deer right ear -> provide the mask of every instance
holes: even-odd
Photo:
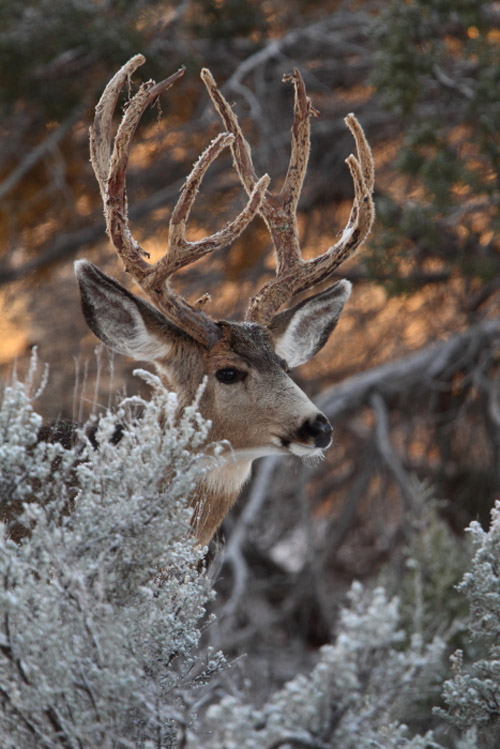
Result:
[[[87,260],[75,261],[75,270],[80,290],[82,309],[87,324],[97,337],[113,350],[139,360],[156,361],[167,357],[175,340],[186,335],[150,304],[131,293],[115,280],[105,274]]]
[[[345,304],[351,293],[351,283],[345,279],[335,283],[324,291],[310,297],[294,306],[275,315],[268,327],[273,339],[276,353],[285,360],[290,368],[296,367],[312,358],[325,344],[336,325]]]

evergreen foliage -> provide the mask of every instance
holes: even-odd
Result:
[[[194,33],[215,40],[225,40],[230,41],[238,37],[247,37],[253,35],[262,36],[266,29],[265,17],[260,4],[254,0],[227,0],[223,3],[216,0],[194,0],[195,11],[191,22],[191,26]]]
[[[82,100],[82,90],[86,90],[87,96],[94,93],[89,73],[103,67],[106,72],[111,67],[118,67],[139,49],[147,49],[147,40],[138,21],[159,3],[146,3],[142,0],[115,0],[107,2],[94,2],[90,0],[29,0],[21,4],[10,0],[4,0],[0,7],[0,103],[4,117],[9,115],[20,100],[26,99],[44,121],[66,116],[71,109]],[[94,81],[97,91],[103,81],[99,79]]]
[[[384,230],[368,262],[373,272],[395,274],[401,279],[389,283],[392,291],[408,290],[408,286],[400,281],[408,272],[408,258],[418,269],[432,258],[443,267],[457,269],[460,273],[486,283],[498,274],[497,255],[498,212],[491,209],[498,204],[498,175],[500,171],[500,146],[497,135],[500,128],[500,49],[498,35],[488,23],[489,4],[478,0],[449,3],[438,0],[412,0],[408,2],[393,0],[375,24],[376,49],[372,79],[382,103],[401,120],[403,137],[394,166],[407,180],[406,194],[413,194],[407,201],[386,194],[378,207]]]

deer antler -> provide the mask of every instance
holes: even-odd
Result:
[[[146,108],[162,93],[170,88],[184,74],[184,68],[157,84],[153,81],[142,84],[127,106],[112,144],[112,119],[120,92],[125,82],[146,59],[141,55],[135,55],[119,70],[108,84],[96,108],[95,118],[90,134],[91,159],[102,197],[108,233],[127,270],[156,306],[173,322],[205,346],[210,347],[221,337],[221,330],[213,320],[200,310],[193,307],[170,288],[169,279],[175,272],[207,254],[226,246],[237,238],[257,213],[270,179],[266,174],[252,185],[246,206],[234,220],[216,233],[195,242],[185,240],[186,225],[192,206],[205,172],[222,150],[234,141],[234,136],[227,132],[219,134],[201,155],[186,180],[170,219],[167,252],[158,262],[151,264],[146,261],[147,254],[133,237],[129,227],[126,185],[126,174],[131,144],[137,126]]]
[[[353,113],[344,118],[355,140],[357,156],[351,155],[346,159],[354,184],[354,199],[349,219],[339,240],[321,255],[310,260],[304,261],[301,255],[296,212],[310,151],[310,117],[319,115],[307,96],[304,83],[299,71],[295,69],[292,75],[285,76],[283,80],[293,82],[295,90],[294,117],[291,133],[291,155],[287,174],[281,191],[277,194],[267,192],[260,205],[259,211],[269,228],[276,256],[276,276],[263,287],[249,302],[246,319],[267,325],[279,308],[295,294],[306,290],[328,279],[344,261],[354,254],[370,233],[375,215],[372,197],[374,182],[374,165],[370,149],[361,126]],[[216,109],[226,128],[234,137],[231,146],[235,167],[246,192],[250,195],[259,183],[252,160],[250,147],[242,132],[236,116],[218,88],[210,72],[204,68],[201,75]]]

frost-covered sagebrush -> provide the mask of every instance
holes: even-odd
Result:
[[[126,401],[99,421],[95,437],[98,450],[81,434],[79,444],[72,449],[37,441],[42,419],[33,410],[30,385],[15,382],[4,390],[0,421],[0,498],[5,518],[24,507],[24,513],[16,519],[31,530],[18,545],[9,538],[7,521],[0,531],[0,745],[4,748],[141,747],[154,737],[154,747],[172,746],[179,722],[185,721],[177,699],[191,665],[190,654],[199,639],[199,621],[211,589],[207,577],[198,570],[204,551],[194,544],[190,529],[191,512],[186,503],[198,474],[206,468],[206,459],[197,454],[207,436],[207,425],[192,406],[178,420],[176,396],[156,385],[150,402],[140,402],[141,418],[133,416],[137,401]],[[208,670],[216,670],[221,656],[213,656]],[[122,431],[121,441],[113,445],[117,424]]]
[[[350,591],[349,606],[342,610],[336,640],[322,648],[319,662],[309,675],[298,675],[277,692],[259,709],[231,695],[209,709],[208,718],[213,733],[209,749],[271,749],[275,747],[321,747],[333,749],[368,749],[374,747],[423,749],[439,746],[430,735],[409,738],[407,728],[397,720],[406,704],[416,697],[415,689],[434,678],[436,666],[442,659],[444,643],[437,637],[427,646],[416,636],[407,642],[407,633],[400,628],[399,603],[396,597],[390,600],[382,587],[369,592],[356,582]]]
[[[448,706],[447,718],[461,728],[477,729],[481,735],[481,747],[498,747],[500,739],[500,513],[500,502],[497,501],[491,513],[491,523],[488,531],[483,530],[478,522],[472,522],[468,529],[473,538],[476,550],[470,569],[464,576],[459,589],[467,597],[470,608],[469,629],[473,637],[470,650],[476,650],[476,657],[471,665],[467,663],[468,659],[461,650],[456,651],[452,657],[454,677],[445,682],[443,696]]]
[[[4,749],[149,749],[292,749],[309,746],[318,749],[488,749],[498,745],[500,708],[500,503],[496,505],[488,533],[474,522],[470,528],[478,550],[459,588],[471,607],[469,626],[475,640],[462,636],[464,611],[453,596],[453,581],[462,575],[463,547],[432,525],[418,529],[423,539],[410,545],[411,563],[394,596],[381,584],[370,589],[354,583],[347,606],[340,612],[335,638],[322,648],[312,671],[292,678],[257,707],[233,685],[206,695],[198,691],[225,662],[221,653],[199,653],[200,626],[211,587],[202,567],[203,550],[195,543],[190,527],[191,511],[186,502],[198,476],[210,466],[203,450],[209,428],[194,405],[179,416],[176,398],[149,376],[154,391],[150,402],[129,398],[99,420],[91,443],[87,424],[72,449],[39,440],[42,419],[33,410],[32,384],[15,382],[4,390],[0,418],[0,496],[3,524],[0,530],[0,746]],[[454,676],[443,684],[448,711],[430,711],[441,690],[448,653],[455,647],[458,632],[464,645],[454,656]],[[18,544],[10,538],[13,527],[26,529]]]

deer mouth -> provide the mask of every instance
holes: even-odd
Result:
[[[281,447],[289,453],[301,458],[320,458],[324,456],[324,448],[330,446],[325,444],[325,447],[308,444],[289,439],[288,438],[278,437],[277,441]]]
[[[315,458],[322,459],[324,456],[324,450],[323,448],[306,445],[299,443],[291,443],[288,449],[294,455],[300,458]]]
[[[304,421],[294,434],[292,438],[278,437],[281,446],[293,454],[299,457],[311,457],[321,456],[324,450],[328,448],[332,443],[332,427],[326,416],[318,411],[314,416]]]

